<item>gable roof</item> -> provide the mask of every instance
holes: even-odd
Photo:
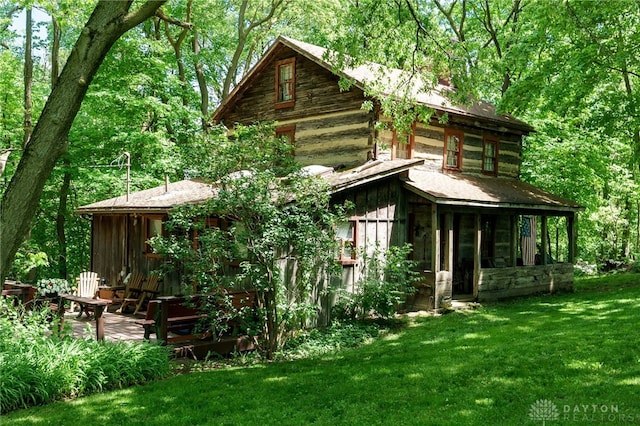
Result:
[[[525,132],[530,132],[534,130],[530,125],[509,115],[497,113],[495,106],[483,101],[475,101],[469,105],[461,105],[453,103],[445,94],[454,91],[450,87],[440,84],[432,88],[417,75],[403,70],[387,67],[374,63],[368,63],[360,65],[354,68],[346,67],[338,71],[328,61],[335,53],[325,48],[286,37],[280,36],[252,69],[234,89],[218,108],[212,117],[215,122],[219,121],[221,117],[251,85],[264,68],[271,63],[275,54],[284,46],[296,52],[322,67],[353,82],[355,86],[364,91],[375,86],[384,96],[391,96],[400,97],[406,94],[420,104],[436,110],[469,118],[489,121],[496,124]]]
[[[575,202],[551,194],[530,184],[514,179],[477,176],[453,173],[447,174],[417,167],[410,170],[409,179],[404,182],[404,186],[410,191],[432,202],[442,205],[469,206],[467,207],[511,208],[535,211],[558,211],[575,212],[584,208]]]

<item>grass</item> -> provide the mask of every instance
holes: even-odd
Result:
[[[343,425],[521,425],[525,424],[572,425],[614,423],[640,423],[640,344],[637,338],[637,326],[640,322],[640,274],[625,274],[577,281],[575,293],[531,298],[486,305],[472,311],[460,311],[437,317],[413,318],[403,330],[388,334],[360,347],[323,355],[316,358],[190,373],[145,385],[15,412],[0,418],[0,424],[25,425],[37,424],[166,425],[252,425],[256,424],[299,425],[306,424]],[[544,403],[557,409],[558,418],[552,417],[554,412],[531,411]]]

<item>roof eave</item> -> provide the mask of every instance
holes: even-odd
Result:
[[[416,161],[409,163],[369,176],[352,180],[343,184],[341,183],[336,183],[331,185],[331,193],[334,194],[360,186],[365,185],[390,176],[396,175],[409,170],[411,168],[424,163],[424,160],[416,160]]]
[[[413,193],[435,204],[449,206],[471,207],[478,208],[510,209],[517,210],[574,213],[584,210],[583,206],[558,205],[554,205],[539,203],[521,203],[495,202],[437,197],[432,194],[421,190],[410,184],[405,182],[403,187]]]

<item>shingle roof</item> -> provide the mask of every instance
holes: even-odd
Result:
[[[400,159],[402,160],[375,161],[367,163],[359,167],[341,172],[321,176],[330,184],[332,193],[336,193],[346,189],[362,185],[377,180],[407,171],[412,167],[423,164],[424,160],[412,160]]]
[[[408,179],[404,184],[407,189],[436,203],[474,207],[498,207],[540,210],[575,211],[582,209],[580,205],[574,202],[551,194],[530,184],[514,179],[475,176],[453,173],[448,174],[422,169],[418,167],[410,170]]]
[[[403,184],[405,188],[437,204],[474,207],[498,207],[534,210],[575,211],[583,208],[576,203],[553,195],[529,184],[513,179],[486,177],[453,173],[447,174],[421,167],[423,160],[391,160],[371,162],[357,168],[340,172],[324,173],[320,176],[329,183],[332,193],[337,193],[382,179],[408,172]],[[140,213],[165,213],[179,205],[203,203],[217,194],[214,185],[192,180],[184,180],[129,194],[128,201],[125,195],[82,206],[75,211],[79,214]]]
[[[495,106],[483,101],[476,101],[467,105],[456,105],[445,95],[453,90],[449,87],[439,84],[435,87],[430,87],[417,75],[398,69],[391,68],[375,63],[367,63],[354,68],[348,67],[341,69],[337,73],[350,80],[362,90],[373,87],[380,89],[385,96],[402,96],[406,94],[422,105],[441,111],[471,118],[476,118],[490,121],[506,127],[515,128],[525,132],[530,132],[534,130],[530,125],[509,115],[497,113]],[[215,121],[219,120],[220,116],[250,84],[254,77],[270,60],[270,55],[280,47],[285,46],[299,53],[324,68],[336,73],[333,65],[328,62],[329,58],[337,54],[325,48],[290,38],[280,36],[258,63],[236,87],[213,115]]]
[[[150,212],[167,212],[177,205],[192,204],[201,203],[214,196],[216,192],[213,186],[199,181],[191,180],[184,180],[172,183],[153,188],[136,192],[129,194],[128,199],[126,195],[120,196],[86,205],[78,208],[76,212],[80,214],[87,213],[118,213],[139,212],[143,211]]]

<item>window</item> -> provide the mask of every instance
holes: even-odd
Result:
[[[283,161],[278,161],[277,165],[282,166],[286,165],[285,159],[293,160],[295,152],[295,125],[289,126],[284,126],[276,128],[276,138],[280,139],[289,143],[288,144],[284,143],[278,145],[275,154]]]
[[[495,267],[495,252],[496,230],[496,216],[481,216],[481,266],[484,268]]]
[[[463,132],[449,129],[445,129],[444,136],[445,136],[444,159],[444,168],[450,170],[462,170],[463,136]]]
[[[284,108],[293,106],[295,102],[295,58],[291,58],[276,62],[276,84],[275,88],[276,92],[276,108]]]
[[[338,224],[336,231],[336,238],[340,245],[340,250],[338,260],[343,264],[353,264],[356,262],[357,252],[357,227],[358,222],[357,218],[352,218],[349,220]]]
[[[482,173],[492,175],[497,175],[498,165],[498,145],[499,141],[497,137],[493,136],[485,135],[483,139],[483,146],[482,169]]]
[[[163,235],[163,216],[159,215],[152,216],[146,216],[146,224],[145,247],[145,254],[149,256],[159,256],[154,254],[151,246],[148,241],[154,237]]]
[[[414,122],[411,129],[411,133],[407,135],[400,135],[399,137],[397,130],[393,130],[392,143],[392,150],[391,154],[393,159],[409,159],[413,158],[413,153],[415,141],[415,122]]]
[[[204,219],[202,230],[209,228],[215,228],[219,227],[219,222],[217,218],[208,217]],[[193,250],[197,250],[201,248],[201,244],[199,240],[199,236],[200,232],[197,228],[192,231]]]
[[[295,145],[295,126],[291,125],[293,126],[284,126],[276,128],[276,138],[286,138],[289,142],[291,145]]]

